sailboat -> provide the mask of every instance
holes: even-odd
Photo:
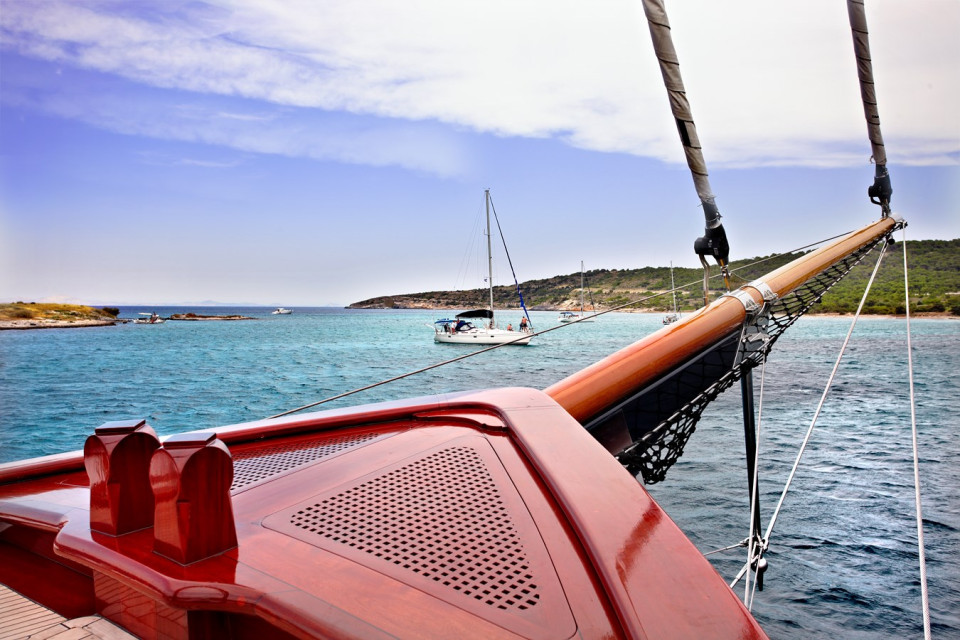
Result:
[[[876,147],[877,176],[869,195],[882,206],[883,217],[706,304],[703,308],[546,388],[497,388],[301,414],[299,409],[256,422],[189,432],[160,439],[142,417],[106,422],[90,433],[82,451],[0,465],[0,583],[66,617],[100,615],[142,638],[559,638],[767,638],[747,607],[634,477],[659,482],[676,462],[707,404],[738,381],[744,395],[744,434],[752,433],[752,369],[763,363],[777,339],[832,286],[905,223],[890,212],[885,158]],[[695,244],[708,276],[707,257],[715,258],[725,275],[728,247],[703,171],[693,173],[705,207],[706,232]],[[761,580],[768,542],[754,530],[743,574]],[[664,11],[644,4],[658,51],[673,51]],[[691,118],[679,116],[684,145],[697,141]],[[677,65],[674,53],[660,57],[662,65]],[[750,482],[751,507],[756,507],[756,482]],[[683,88],[672,68],[670,89]]]
[[[585,316],[584,293],[584,265],[582,260],[581,262],[580,302],[580,309],[579,313],[564,311],[560,312],[558,319],[559,323],[584,322],[593,322],[593,315],[589,316]]]
[[[434,341],[438,343],[482,345],[495,345],[506,344],[523,346],[529,344],[532,338],[533,327],[521,298],[521,305],[524,315],[516,330],[510,325],[505,328],[497,327],[494,315],[493,268],[490,211],[491,204],[489,188],[485,190],[486,225],[489,301],[489,307],[485,309],[477,309],[463,312],[452,318],[444,318],[434,322]],[[517,288],[519,294],[519,284]]]
[[[676,291],[672,261],[670,264],[671,284],[672,306],[673,310],[672,313],[666,315],[663,319],[662,324],[666,325],[674,323],[680,319],[680,314],[678,311],[676,299]]]

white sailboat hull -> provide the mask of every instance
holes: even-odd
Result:
[[[558,319],[560,323],[571,323],[576,322],[580,323],[587,322],[593,322],[593,315],[585,316],[576,315],[572,316],[562,316]]]
[[[442,343],[485,345],[511,344],[520,346],[529,344],[532,336],[518,331],[510,331],[502,329],[473,329],[451,333],[440,330],[435,332],[435,342]]]

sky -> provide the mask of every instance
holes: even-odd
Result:
[[[106,305],[226,303],[277,306],[338,306],[375,296],[484,286],[485,262],[474,254],[485,189],[489,189],[519,281],[593,269],[700,264],[691,247],[703,230],[703,215],[683,155],[639,0],[407,0],[0,0],[0,301],[51,301]],[[880,216],[865,193],[874,178],[846,8],[841,1],[666,1],[685,85],[734,259],[785,252],[862,226]],[[960,0],[866,0],[881,123],[894,190],[892,208],[908,220],[907,239],[960,238]],[[495,255],[495,284],[513,282],[503,254]]]

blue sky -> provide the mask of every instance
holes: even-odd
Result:
[[[485,286],[467,250],[489,187],[521,281],[586,269],[698,264],[691,243],[702,231],[702,212],[685,165],[639,2],[506,1],[266,0],[0,0],[0,301],[66,301],[105,305],[221,302],[288,306],[339,305],[378,295]],[[867,224],[880,214],[865,196],[873,175],[844,2],[829,0],[787,3],[686,1],[666,3],[685,82],[734,259],[788,250]],[[960,238],[960,3],[955,0],[869,0],[867,6],[881,119],[894,187],[893,209],[909,219],[908,238]],[[494,281],[505,285],[512,277],[500,259]]]

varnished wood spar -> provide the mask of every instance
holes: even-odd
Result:
[[[677,323],[666,327],[578,372],[548,387],[545,391],[581,423],[586,423],[610,408],[631,397],[653,381],[740,328],[746,316],[745,308],[738,299],[723,297]],[[890,232],[897,223],[893,218],[884,218],[810,253],[772,272],[761,279],[779,298],[784,296],[846,256]],[[763,302],[762,293],[753,286],[746,285],[741,288],[759,304]]]

